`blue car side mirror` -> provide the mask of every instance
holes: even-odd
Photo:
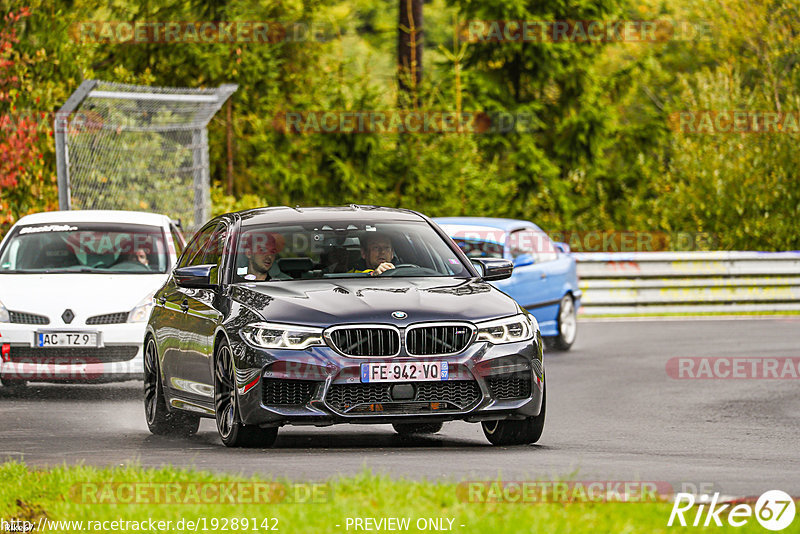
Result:
[[[569,254],[571,253],[571,249],[567,243],[561,242],[555,242],[554,244],[556,249],[561,253],[565,254]]]
[[[515,267],[519,267],[534,264],[535,260],[534,256],[530,254],[520,254],[514,258],[514,263],[513,261]]]

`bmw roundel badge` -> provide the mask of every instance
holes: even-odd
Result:
[[[400,311],[395,311],[392,313],[392,317],[399,320],[404,319],[408,316],[406,312]]]

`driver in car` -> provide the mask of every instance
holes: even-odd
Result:
[[[387,235],[377,233],[367,233],[361,240],[361,253],[364,264],[349,272],[369,273],[372,276],[377,276],[389,270],[395,269],[395,265],[392,263],[394,259],[394,252],[391,240]],[[362,269],[359,267],[367,267]]]

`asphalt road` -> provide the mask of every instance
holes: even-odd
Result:
[[[203,420],[198,435],[185,439],[155,437],[146,430],[139,382],[95,386],[33,385],[20,394],[0,387],[0,457],[22,459],[32,465],[72,464],[111,465],[138,463],[144,466],[177,465],[222,472],[259,473],[307,481],[356,473],[366,468],[400,477],[459,481],[501,477],[507,481],[573,477],[579,480],[640,480],[669,482],[674,489],[702,485],[728,495],[757,495],[769,489],[781,489],[793,495],[800,495],[800,393],[798,380],[680,380],[668,377],[665,365],[670,358],[690,356],[800,356],[800,318],[790,317],[750,320],[670,320],[581,322],[578,341],[569,353],[546,353],[548,412],[544,435],[538,445],[498,448],[487,443],[478,424],[451,422],[436,436],[406,440],[396,436],[390,426],[342,425],[324,428],[284,427],[273,450],[236,450],[223,448],[212,420]]]

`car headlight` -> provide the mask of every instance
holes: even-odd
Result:
[[[10,321],[10,315],[8,311],[0,301],[0,323],[9,323]]]
[[[128,322],[131,323],[144,322],[148,320],[150,312],[154,305],[153,299],[155,292],[151,293],[129,312],[128,318]]]
[[[477,340],[482,341],[486,341],[493,344],[500,344],[524,341],[531,339],[538,328],[535,318],[526,314],[519,314],[514,316],[505,318],[475,323],[478,328],[477,336]]]
[[[242,328],[241,332],[245,339],[254,345],[266,348],[281,349],[292,349],[299,350],[314,346],[321,346],[325,345],[322,334],[322,328],[311,327],[264,322],[250,324]]]

